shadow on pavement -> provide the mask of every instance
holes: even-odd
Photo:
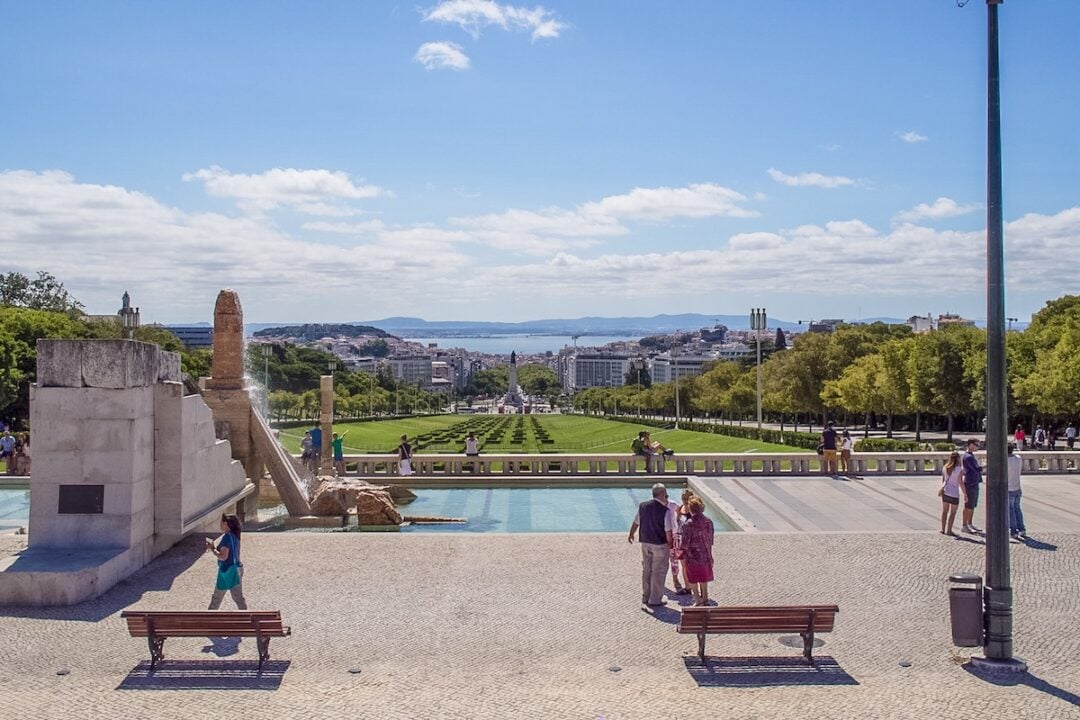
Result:
[[[131,671],[116,689],[121,690],[182,690],[201,689],[224,690],[263,690],[274,691],[278,689],[291,661],[265,661],[260,672],[258,661],[226,661],[210,660],[174,661],[164,660],[151,672],[149,661],[143,661]]]
[[[118,583],[100,596],[72,606],[43,607],[8,605],[0,605],[0,617],[11,617],[69,621],[98,622],[138,602],[147,592],[170,590],[174,580],[189,569],[206,554],[203,535],[193,535],[187,537],[142,568]],[[208,577],[212,577],[213,569],[208,565]]]
[[[962,667],[970,674],[984,681],[994,685],[1007,687],[1023,685],[1060,699],[1073,706],[1080,707],[1080,695],[1060,687],[1051,684],[1033,675],[1029,672],[1011,674],[986,672],[967,664]]]
[[[241,640],[239,637],[209,637],[211,645],[202,647],[202,652],[212,654],[218,657],[229,657],[238,653]]]
[[[1021,542],[1028,547],[1038,550],[1048,551],[1052,552],[1057,550],[1058,546],[1053,544],[1035,539],[1029,536]]]
[[[699,687],[757,687],[831,685],[859,685],[857,681],[841,668],[834,658],[827,656],[816,656],[812,667],[803,657],[730,657],[716,658],[707,656],[704,663],[695,655],[684,658],[685,667]]]
[[[658,607],[649,607],[643,604],[640,608],[647,614],[662,622],[673,625],[678,623],[681,617],[681,613],[679,609],[674,609],[666,605]]]

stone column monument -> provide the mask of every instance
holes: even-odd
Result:
[[[237,293],[229,289],[220,291],[215,304],[214,321],[213,355],[211,377],[204,382],[203,399],[213,412],[219,438],[229,440],[234,458],[241,462],[248,476],[257,481],[263,475],[263,463],[252,442],[251,403],[244,381],[244,338],[243,313]],[[258,505],[258,492],[249,497],[244,509],[245,514],[253,513]]]
[[[321,441],[321,460],[320,473],[324,475],[334,475],[331,445],[331,437],[333,430],[334,396],[332,375],[325,375],[320,377],[320,415]]]

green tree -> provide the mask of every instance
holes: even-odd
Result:
[[[47,272],[39,271],[36,278],[32,280],[21,273],[15,272],[0,274],[0,305],[65,313],[82,311],[83,305],[72,297],[61,282]]]

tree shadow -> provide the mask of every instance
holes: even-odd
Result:
[[[688,672],[699,687],[762,687],[830,685],[859,685],[857,681],[841,668],[832,656],[816,656],[812,665],[803,657],[729,657],[719,658],[706,656],[704,663],[697,655],[684,657],[684,663]]]
[[[1033,675],[1029,672],[1017,673],[997,673],[980,669],[968,663],[963,665],[963,669],[972,675],[984,681],[997,686],[1008,687],[1024,685],[1062,700],[1073,706],[1080,707],[1080,696],[1073,692],[1056,686]]]
[[[292,662],[287,660],[265,661],[260,669],[258,661],[227,661],[213,660],[169,661],[161,661],[152,671],[149,661],[140,662],[115,689],[122,690],[257,690],[276,691],[280,686],[284,675]]]
[[[175,579],[191,568],[205,553],[204,536],[196,534],[187,537],[142,568],[119,582],[100,596],[69,606],[44,607],[13,605],[0,605],[0,617],[4,617],[89,622],[98,622],[136,603],[148,592],[167,591],[171,589]]]

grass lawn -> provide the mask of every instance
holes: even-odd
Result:
[[[629,444],[640,429],[650,429],[652,438],[679,453],[712,452],[808,452],[795,448],[716,434],[679,430],[668,430],[575,415],[478,415],[468,416],[439,415],[434,416],[360,423],[340,423],[334,426],[337,432],[348,432],[344,444],[346,454],[391,452],[398,445],[400,435],[407,433],[419,453],[462,453],[465,437],[471,429],[481,441],[481,451],[489,453],[629,453]],[[281,431],[281,442],[292,452],[297,452],[305,428],[289,428]]]

